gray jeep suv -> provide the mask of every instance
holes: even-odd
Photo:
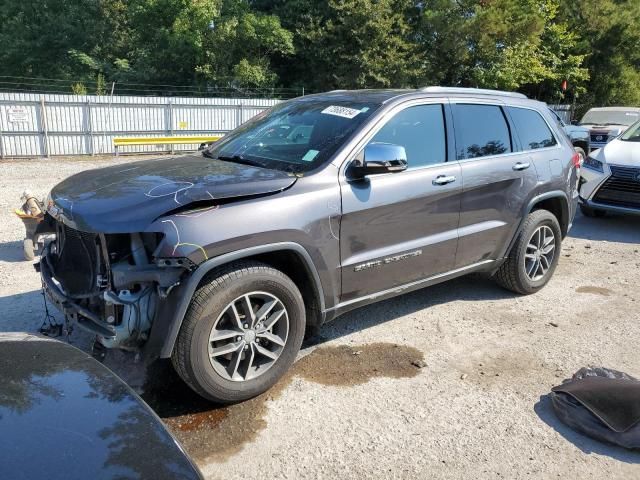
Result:
[[[499,284],[522,295],[536,292],[548,282],[558,262],[561,241],[571,226],[577,203],[577,155],[545,105],[518,94],[484,90],[431,87],[417,90],[337,91],[285,101],[247,122],[199,154],[145,161],[79,173],[53,188],[40,232],[55,233],[38,266],[47,295],[70,320],[96,334],[99,343],[109,348],[142,349],[147,358],[170,358],[181,377],[200,395],[219,402],[241,401],[267,390],[292,366],[305,332],[357,307],[473,272],[492,273]]]

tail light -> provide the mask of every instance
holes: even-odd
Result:
[[[576,168],[580,168],[582,165],[583,160],[578,152],[574,152],[572,159],[573,166]]]

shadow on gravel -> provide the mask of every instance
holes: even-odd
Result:
[[[609,214],[603,218],[589,218],[579,213],[575,217],[573,226],[569,234],[570,237],[588,240],[599,241],[604,241],[624,243],[640,243],[640,217],[633,216],[613,215]]]
[[[143,398],[167,424],[193,458],[201,462],[210,461],[221,462],[239,451],[248,442],[252,441],[267,425],[267,415],[270,401],[277,399],[295,377],[328,386],[344,388],[365,383],[374,377],[401,378],[415,377],[424,365],[423,354],[415,348],[389,343],[373,343],[354,347],[343,345],[321,347],[299,359],[278,383],[265,393],[242,403],[225,406],[217,406],[203,399],[182,382],[167,361],[159,361],[149,367]]]
[[[496,284],[492,280],[481,275],[469,275],[399,296],[394,298],[369,305],[345,314],[325,325],[321,328],[318,335],[306,341],[302,348],[314,346],[399,318],[437,305],[444,304],[454,301],[489,301],[512,298],[518,295],[503,289]]]
[[[10,242],[0,243],[0,261],[15,263],[16,262],[27,262],[24,257],[23,248],[23,241],[12,241]]]
[[[624,449],[615,445],[611,445],[597,441],[572,430],[558,419],[553,411],[551,401],[547,394],[540,397],[539,402],[534,405],[534,411],[542,421],[552,428],[563,437],[578,448],[585,454],[590,454],[594,453],[600,455],[607,456],[620,461],[631,464],[640,464],[640,452],[636,452]]]
[[[0,331],[28,331],[32,333],[39,327],[45,317],[43,299],[40,289],[32,291],[5,296],[0,296]],[[50,306],[49,310],[53,315],[57,312],[54,308]]]

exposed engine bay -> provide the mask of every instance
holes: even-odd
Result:
[[[45,246],[39,266],[45,291],[52,302],[73,322],[83,329],[95,334],[99,343],[108,348],[137,349],[147,340],[156,312],[159,299],[167,296],[174,287],[180,283],[181,277],[195,266],[186,258],[159,259],[156,254],[163,235],[158,233],[103,234],[80,232],[47,215],[39,231],[53,234],[52,240]]]

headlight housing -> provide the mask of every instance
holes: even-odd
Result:
[[[596,171],[600,173],[604,173],[604,169],[603,162],[600,161],[593,158],[589,156],[584,160],[583,167]]]

